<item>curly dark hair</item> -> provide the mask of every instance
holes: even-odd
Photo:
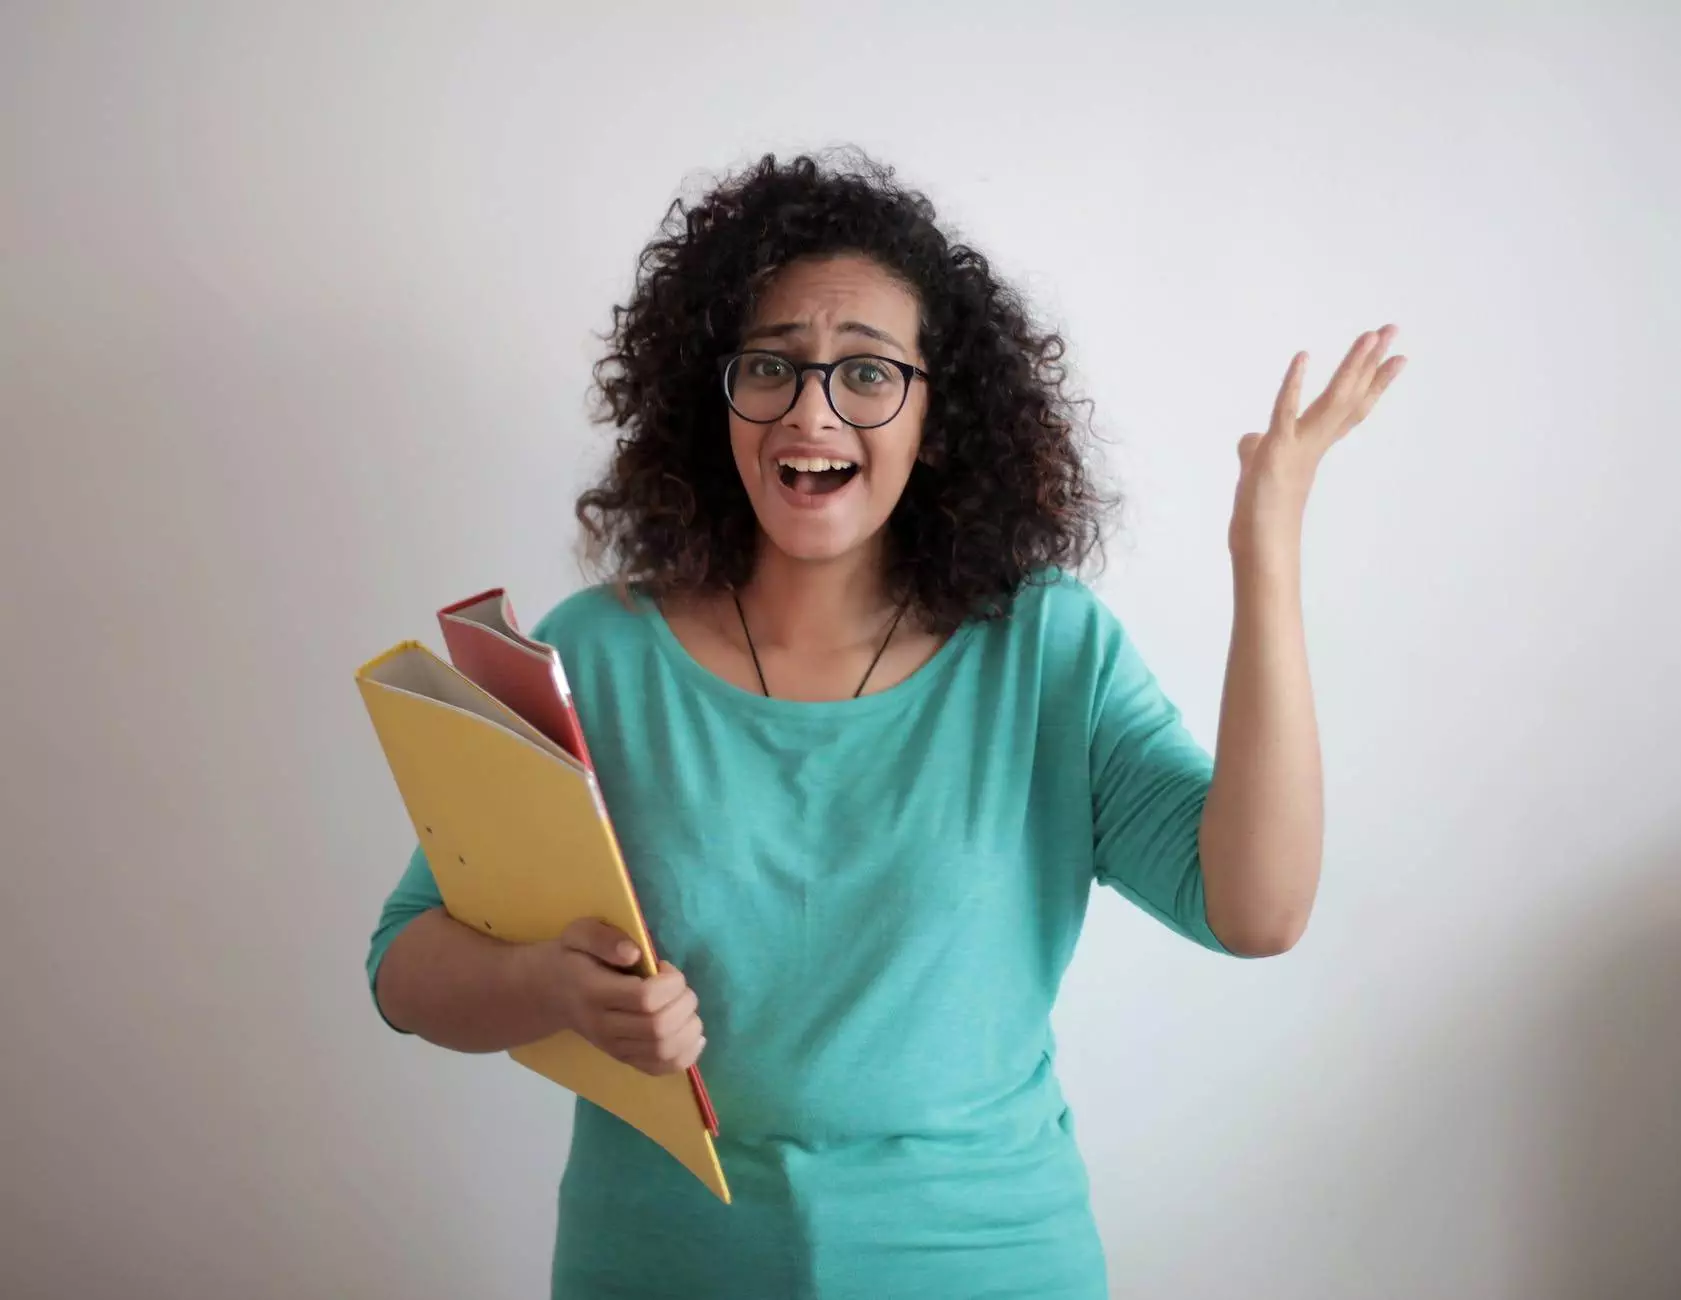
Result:
[[[749,579],[757,545],[757,522],[732,456],[716,361],[736,346],[759,289],[773,272],[797,259],[844,253],[865,254],[913,291],[921,307],[920,343],[931,378],[920,459],[888,523],[888,585],[930,630],[950,631],[967,619],[1004,615],[1018,592],[1040,572],[1077,569],[1100,544],[1106,497],[1096,488],[1081,451],[1089,403],[1069,396],[1062,337],[1036,329],[1019,295],[995,276],[985,256],[941,231],[928,198],[895,182],[893,170],[850,150],[836,158],[802,155],[782,164],[771,154],[690,204],[678,198],[642,255],[631,301],[614,308],[609,352],[595,365],[596,419],[620,429],[605,478],[576,502],[590,558],[611,557],[619,581],[660,595],[730,589]]]

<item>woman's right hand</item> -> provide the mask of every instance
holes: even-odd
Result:
[[[656,976],[646,977],[625,971],[640,958],[636,945],[618,929],[594,919],[580,919],[555,940],[530,946],[529,953],[539,985],[555,999],[565,1025],[611,1056],[651,1075],[681,1072],[696,1063],[705,1045],[696,994],[670,962],[661,962]]]

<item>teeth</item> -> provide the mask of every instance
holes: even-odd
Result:
[[[778,458],[778,465],[803,473],[820,472],[828,470],[838,470],[854,468],[854,462],[827,458],[795,457]]]

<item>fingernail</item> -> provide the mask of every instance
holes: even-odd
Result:
[[[621,963],[628,964],[635,961],[639,955],[639,950],[633,945],[627,942],[618,944],[618,952]]]

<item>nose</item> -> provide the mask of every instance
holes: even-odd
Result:
[[[825,394],[822,374],[814,370],[807,370],[800,374],[797,381],[799,387],[794,405],[783,418],[783,423],[791,428],[806,432],[840,427],[840,423]]]

